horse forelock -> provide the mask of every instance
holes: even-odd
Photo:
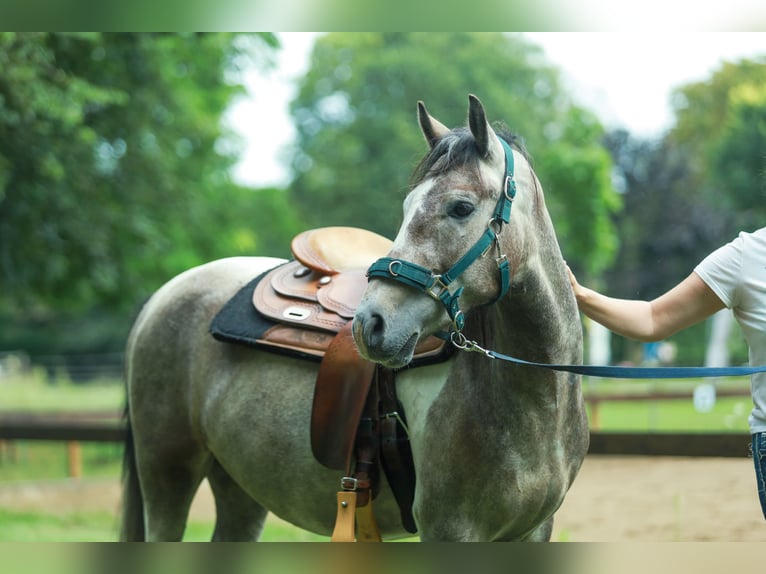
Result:
[[[438,140],[430,151],[415,168],[410,181],[411,190],[428,178],[440,176],[457,169],[468,168],[477,172],[479,161],[482,159],[479,148],[474,137],[467,127],[461,127],[452,130],[447,134]],[[528,155],[519,137],[512,133],[502,124],[496,124],[494,128],[496,134],[507,142],[528,161]]]
[[[429,239],[433,231],[429,214],[433,214],[443,200],[442,191],[467,185],[481,201],[498,199],[500,192],[501,173],[490,173],[474,137],[469,128],[460,127],[452,130],[437,140],[429,152],[419,163],[412,175],[410,193],[404,209],[409,215],[401,229],[407,229],[407,243],[420,245]],[[519,186],[519,204],[512,219],[514,226],[521,225],[527,227],[528,223],[521,223],[520,219],[537,220],[545,210],[541,197],[542,192],[531,164],[531,159],[520,137],[511,132],[504,123],[494,123],[493,132],[508,143],[514,151],[516,158],[515,172]],[[537,241],[535,237],[527,237],[524,241],[512,235],[512,245],[508,246],[508,254],[518,265],[528,255],[526,247],[536,248],[528,243]],[[418,189],[424,193],[413,193]],[[416,217],[425,213],[427,217]],[[528,211],[528,217],[522,214]]]

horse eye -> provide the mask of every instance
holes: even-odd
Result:
[[[456,219],[463,219],[472,214],[475,208],[474,205],[469,202],[465,201],[460,201],[455,203],[450,207],[448,211],[448,215]]]

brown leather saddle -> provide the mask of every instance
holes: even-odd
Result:
[[[327,227],[303,232],[293,239],[290,247],[296,260],[269,271],[256,285],[252,293],[252,303],[256,311],[274,323],[257,338],[259,346],[321,359],[312,408],[311,425],[312,450],[317,460],[325,466],[346,472],[343,481],[356,489],[357,482],[364,496],[375,495],[378,461],[382,465],[402,510],[402,518],[408,530],[415,531],[410,509],[414,492],[414,475],[408,441],[401,424],[404,416],[396,399],[394,373],[363,359],[359,354],[351,334],[352,319],[367,285],[366,270],[372,263],[390,251],[391,241],[370,231],[347,227]],[[442,340],[431,336],[416,347],[413,365],[437,362],[447,359],[451,351]]]
[[[344,328],[348,328],[367,285],[366,270],[375,260],[387,254],[391,246],[391,241],[370,231],[348,227],[326,227],[303,232],[293,239],[290,247],[296,260],[270,271],[253,289],[253,306],[264,316],[274,322],[274,326],[261,335],[259,343],[323,358],[336,337]],[[416,363],[438,355],[443,349],[443,341],[431,336],[416,348],[414,359]]]

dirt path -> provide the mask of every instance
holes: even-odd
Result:
[[[766,541],[766,521],[762,516],[758,499],[752,460],[743,453],[743,457],[734,459],[657,457],[619,457],[593,456],[586,459],[579,475],[557,515],[553,538],[574,541],[644,541],[649,542],[672,541]]]
[[[589,457],[557,516],[553,539],[571,541],[635,542],[684,541],[766,541],[766,522],[760,514],[751,459],[738,459],[611,457]],[[89,510],[102,510],[116,513],[119,507],[119,483],[114,480],[66,481],[0,485],[0,507],[20,509],[67,512]],[[195,500],[192,512],[194,519],[213,519],[214,509],[209,489],[205,483]]]

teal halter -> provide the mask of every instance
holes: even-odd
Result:
[[[463,286],[450,293],[449,285],[472,264],[478,259],[486,255],[494,243],[498,256],[496,260],[501,279],[501,286],[499,294],[492,302],[500,300],[510,289],[510,267],[507,257],[500,252],[499,235],[503,224],[510,223],[511,209],[516,193],[516,184],[514,178],[514,164],[513,153],[508,143],[499,137],[505,154],[505,174],[503,188],[485,232],[471,248],[446,272],[439,274],[409,261],[387,257],[379,259],[371,265],[366,274],[371,279],[377,278],[392,279],[414,288],[428,295],[443,304],[452,322],[450,337],[455,343],[454,334],[460,335],[465,323],[464,314],[459,306],[459,298],[463,291]]]

